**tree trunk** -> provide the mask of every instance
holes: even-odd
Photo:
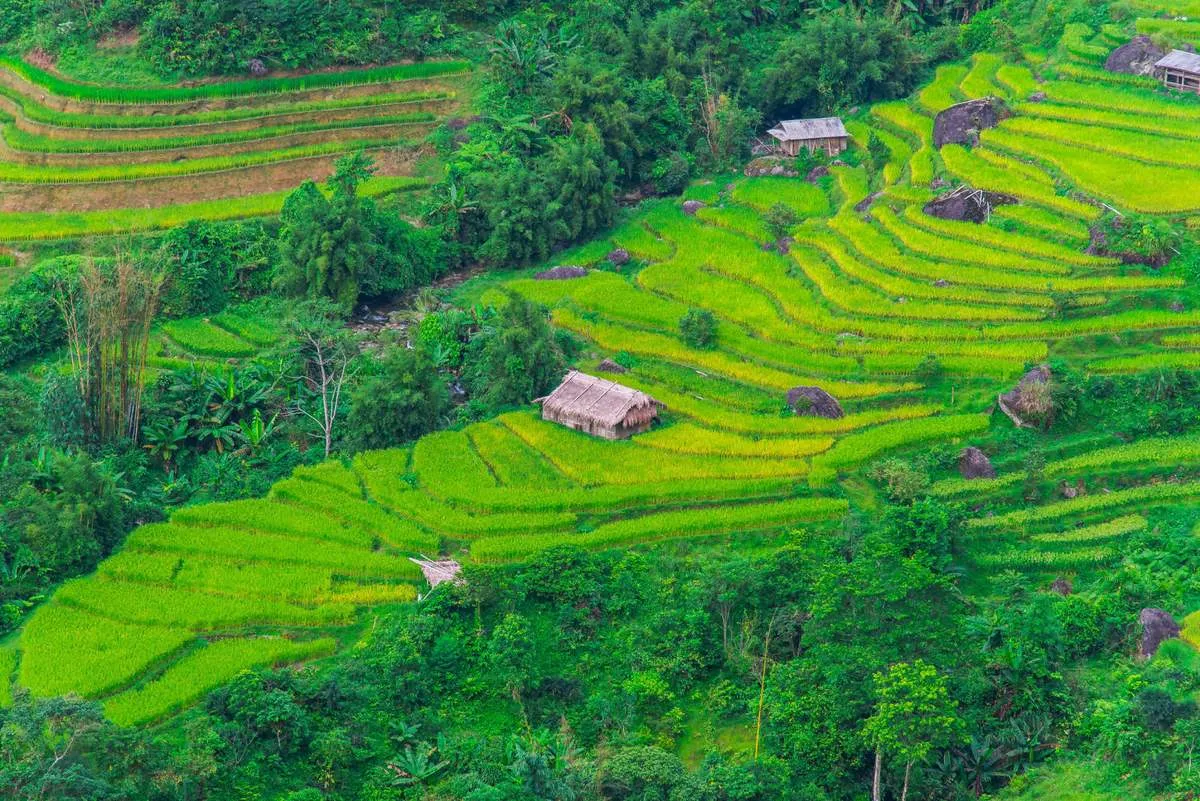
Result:
[[[906,765],[902,792],[900,801],[906,801],[907,792],[908,792],[912,763],[910,760]]]
[[[872,801],[880,801],[881,759],[881,750],[877,748],[875,754],[872,790]]]

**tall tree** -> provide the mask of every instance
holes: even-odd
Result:
[[[366,154],[358,153],[338,159],[333,175],[326,184],[331,196],[327,198],[312,181],[305,182],[288,196],[281,213],[283,227],[280,233],[280,266],[276,281],[278,287],[289,294],[311,298],[329,297],[345,308],[351,308],[358,298],[363,277],[369,268],[372,255],[372,238],[365,220],[366,213],[357,192],[358,185],[373,173],[374,167]]]
[[[519,296],[512,296],[492,327],[487,328],[472,341],[467,360],[469,365],[467,376],[472,394],[491,408],[526,403],[549,389],[562,378],[566,357],[549,324],[544,310]]]
[[[957,714],[956,704],[949,695],[945,678],[933,666],[919,659],[909,663],[893,664],[886,672],[874,674],[877,702],[874,714],[864,722],[863,731],[866,740],[875,750],[872,786],[872,801],[880,801],[882,761],[885,754],[899,758],[906,765],[900,801],[906,801],[913,763],[923,759],[937,746],[950,744],[958,736],[963,724]]]
[[[288,325],[295,349],[294,355],[301,373],[299,378],[307,394],[297,402],[296,411],[316,425],[326,459],[331,454],[337,426],[343,411],[343,392],[352,374],[352,363],[358,352],[358,347],[343,326],[338,307],[326,300],[317,300],[302,305]]]

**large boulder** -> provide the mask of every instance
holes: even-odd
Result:
[[[931,201],[923,207],[924,213],[938,218],[970,222],[980,224],[987,222],[994,207],[1000,205],[1008,205],[1017,203],[1017,199],[1009,195],[962,186]]]
[[[682,205],[682,209],[686,215],[695,215],[700,209],[705,207],[705,203],[698,200],[687,200]]]
[[[1052,376],[1049,366],[1041,365],[1028,371],[1013,389],[998,396],[998,406],[1018,427],[1031,427],[1032,423],[1047,421],[1053,416],[1053,409],[1050,384]]]
[[[814,386],[798,386],[788,391],[786,398],[788,406],[798,415],[817,416],[832,419],[843,418],[844,412],[838,401],[826,391]]]
[[[1010,115],[1006,106],[998,98],[983,98],[957,104],[942,111],[935,117],[934,134],[934,145],[939,148],[947,144],[959,144],[974,145],[978,143],[980,131],[994,127]]]
[[[628,263],[631,259],[630,253],[625,248],[616,248],[607,254],[607,260],[614,266],[620,267]]]
[[[1142,633],[1139,645],[1139,656],[1148,659],[1154,655],[1163,641],[1177,637],[1181,631],[1181,627],[1167,611],[1157,608],[1143,608],[1139,615],[1139,622],[1142,628]]]
[[[810,170],[806,176],[805,181],[815,184],[822,178],[830,174],[829,166],[824,165],[817,165]]]
[[[878,198],[882,196],[883,192],[870,193],[867,197],[855,204],[854,209],[856,212],[863,213],[867,212]]]
[[[1139,35],[1126,44],[1115,49],[1108,57],[1104,66],[1107,71],[1135,75],[1151,75],[1154,70],[1154,65],[1166,54],[1155,45],[1148,35]]]
[[[618,374],[627,373],[627,368],[613,360],[605,357],[599,364],[597,368],[599,371],[604,372]]]
[[[996,470],[985,453],[977,447],[971,446],[965,449],[960,456],[959,463],[959,471],[963,478],[968,479],[996,478]]]
[[[1072,583],[1069,579],[1060,576],[1053,581],[1050,587],[1050,591],[1065,597],[1071,595],[1073,591],[1073,587]]]
[[[583,277],[588,274],[588,270],[579,266],[573,266],[565,265],[556,267],[535,274],[534,278],[537,280],[565,280]]]

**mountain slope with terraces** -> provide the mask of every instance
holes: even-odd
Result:
[[[144,526],[94,575],[68,583],[37,613],[8,653],[17,683],[41,695],[75,692],[98,700],[122,724],[152,722],[174,713],[245,667],[330,654],[352,638],[360,607],[411,601],[422,581],[409,557],[444,555],[469,564],[523,561],[556,544],[618,549],[682,538],[773,540],[792,527],[831,532],[846,513],[872,501],[858,477],[877,460],[941,447],[934,496],[970,500],[969,541],[959,559],[979,588],[1013,570],[1045,582],[1064,573],[1081,582],[1121,562],[1124,542],[1151,529],[1176,526],[1200,494],[1200,453],[1193,436],[1129,443],[1099,433],[1048,444],[1047,462],[1031,475],[995,401],[1032,364],[1049,361],[1099,377],[1145,366],[1200,367],[1195,288],[1180,273],[1088,253],[1088,232],[1107,208],[1181,215],[1200,209],[1200,195],[1175,181],[1177,171],[1200,168],[1200,158],[1184,145],[1200,110],[1131,80],[1106,80],[1085,67],[1051,70],[986,54],[947,68],[910,100],[878,105],[849,126],[860,152],[877,136],[890,156],[875,166],[836,166],[820,185],[783,177],[695,182],[683,197],[703,204],[693,217],[674,199],[651,202],[606,237],[563,253],[547,265],[587,265],[587,276],[558,282],[515,276],[503,288],[549,307],[553,323],[588,342],[585,370],[614,357],[628,369],[619,379],[666,404],[666,424],[629,442],[601,442],[555,426],[527,410],[426,437],[410,449],[374,452],[300,471],[262,500],[186,508],[166,523]],[[39,142],[47,163],[2,169],[102,176],[98,162],[134,154],[121,170],[189,169],[208,162],[152,159],[185,126],[201,126],[194,148],[222,136],[251,156],[269,152],[235,116],[252,108],[233,97],[172,106],[171,125],[145,104],[105,115],[121,138],[78,136],[73,125],[19,120],[5,130],[9,147]],[[382,103],[351,110],[337,90],[321,89],[322,98],[267,95],[251,107],[304,127],[316,119],[375,120],[406,82],[393,81],[362,97]],[[1015,113],[973,147],[932,145],[933,116],[951,104],[987,95],[1007,99]],[[981,225],[933,218],[923,211],[935,179],[1005,192],[1018,199]],[[847,416],[832,420],[792,415],[783,403],[790,387],[818,385],[843,401]],[[970,443],[993,452],[1000,476],[975,482],[953,478],[954,453]],[[696,307],[717,319],[716,348],[691,348],[676,335],[679,318]],[[412,102],[441,115],[451,110],[455,77],[420,78]],[[762,214],[781,201],[798,217],[787,249],[769,242]],[[365,126],[285,133],[263,141],[312,136],[334,149],[362,144],[344,136],[373,135]],[[323,174],[328,155],[283,166],[278,185]],[[37,115],[87,122],[97,107],[66,100],[51,115],[40,98]],[[125,181],[131,197],[153,197],[152,181],[186,180],[147,177]],[[274,186],[270,164],[237,167],[250,180]],[[615,247],[631,254],[629,267],[613,268],[604,258]],[[1056,486],[1087,482],[1079,497],[1054,497]],[[216,336],[172,323],[171,338]],[[385,175],[401,181],[405,162],[382,160]],[[1104,135],[1081,139],[1074,127],[1082,122]],[[95,164],[73,149],[93,143]],[[1193,621],[1184,634],[1198,648]]]
[[[460,107],[470,76],[466,62],[434,62],[263,79],[208,83],[189,87],[126,88],[93,86],[64,79],[11,57],[0,61],[0,196],[0,241],[39,239],[162,228],[186,219],[228,219],[277,212],[284,194],[305,180],[326,179],[338,157],[361,149],[376,160],[379,175],[364,191],[376,194],[421,187],[424,181],[413,174],[426,134]]]

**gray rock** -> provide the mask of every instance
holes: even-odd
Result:
[[[838,401],[824,390],[814,386],[798,386],[788,391],[786,398],[788,404],[797,415],[817,416],[829,419],[835,419],[844,417],[844,412]]]
[[[626,373],[628,369],[611,359],[605,358],[599,364],[597,369],[603,372],[619,374]]]
[[[990,218],[994,206],[1016,204],[1018,199],[1010,195],[962,186],[927,203],[923,208],[925,214],[940,218],[982,224]]]
[[[810,183],[816,183],[821,178],[830,174],[830,172],[828,167],[824,165],[819,165],[812,168],[808,173],[805,180]]]
[[[867,197],[855,204],[854,210],[860,213],[866,212],[883,193],[881,192],[870,193]]]
[[[699,209],[704,208],[706,204],[704,202],[697,200],[688,200],[683,203],[682,208],[685,214],[691,215],[695,215]]]
[[[558,266],[548,270],[536,273],[534,277],[537,280],[565,280],[579,278],[586,276],[589,271],[583,267],[567,265],[568,266]]]
[[[606,259],[613,265],[619,267],[628,263],[632,259],[630,254],[625,248],[617,248],[608,253]]]
[[[1139,623],[1142,628],[1142,633],[1138,653],[1142,658],[1147,659],[1154,656],[1162,642],[1178,636],[1181,630],[1180,626],[1167,611],[1157,608],[1143,608],[1139,615]]]
[[[942,111],[935,117],[934,134],[934,144],[938,149],[947,144],[975,145],[982,130],[994,127],[1011,114],[1003,103],[996,98],[983,98],[957,104]]]
[[[970,479],[996,478],[996,470],[985,453],[975,446],[969,446],[961,453],[959,461],[959,471],[963,478]]]
[[[1044,423],[1052,419],[1054,411],[1049,388],[1044,386],[1050,382],[1052,375],[1048,366],[1042,365],[1029,370],[1014,388],[998,396],[998,404],[1002,411],[1019,427],[1029,427],[1031,421]]]
[[[1151,75],[1154,71],[1154,64],[1166,54],[1155,45],[1148,35],[1138,35],[1129,42],[1115,49],[1107,58],[1104,66],[1107,71],[1135,75]]]
[[[1065,597],[1071,595],[1073,591],[1073,586],[1071,581],[1064,577],[1057,577],[1052,583],[1050,587],[1050,591]]]

